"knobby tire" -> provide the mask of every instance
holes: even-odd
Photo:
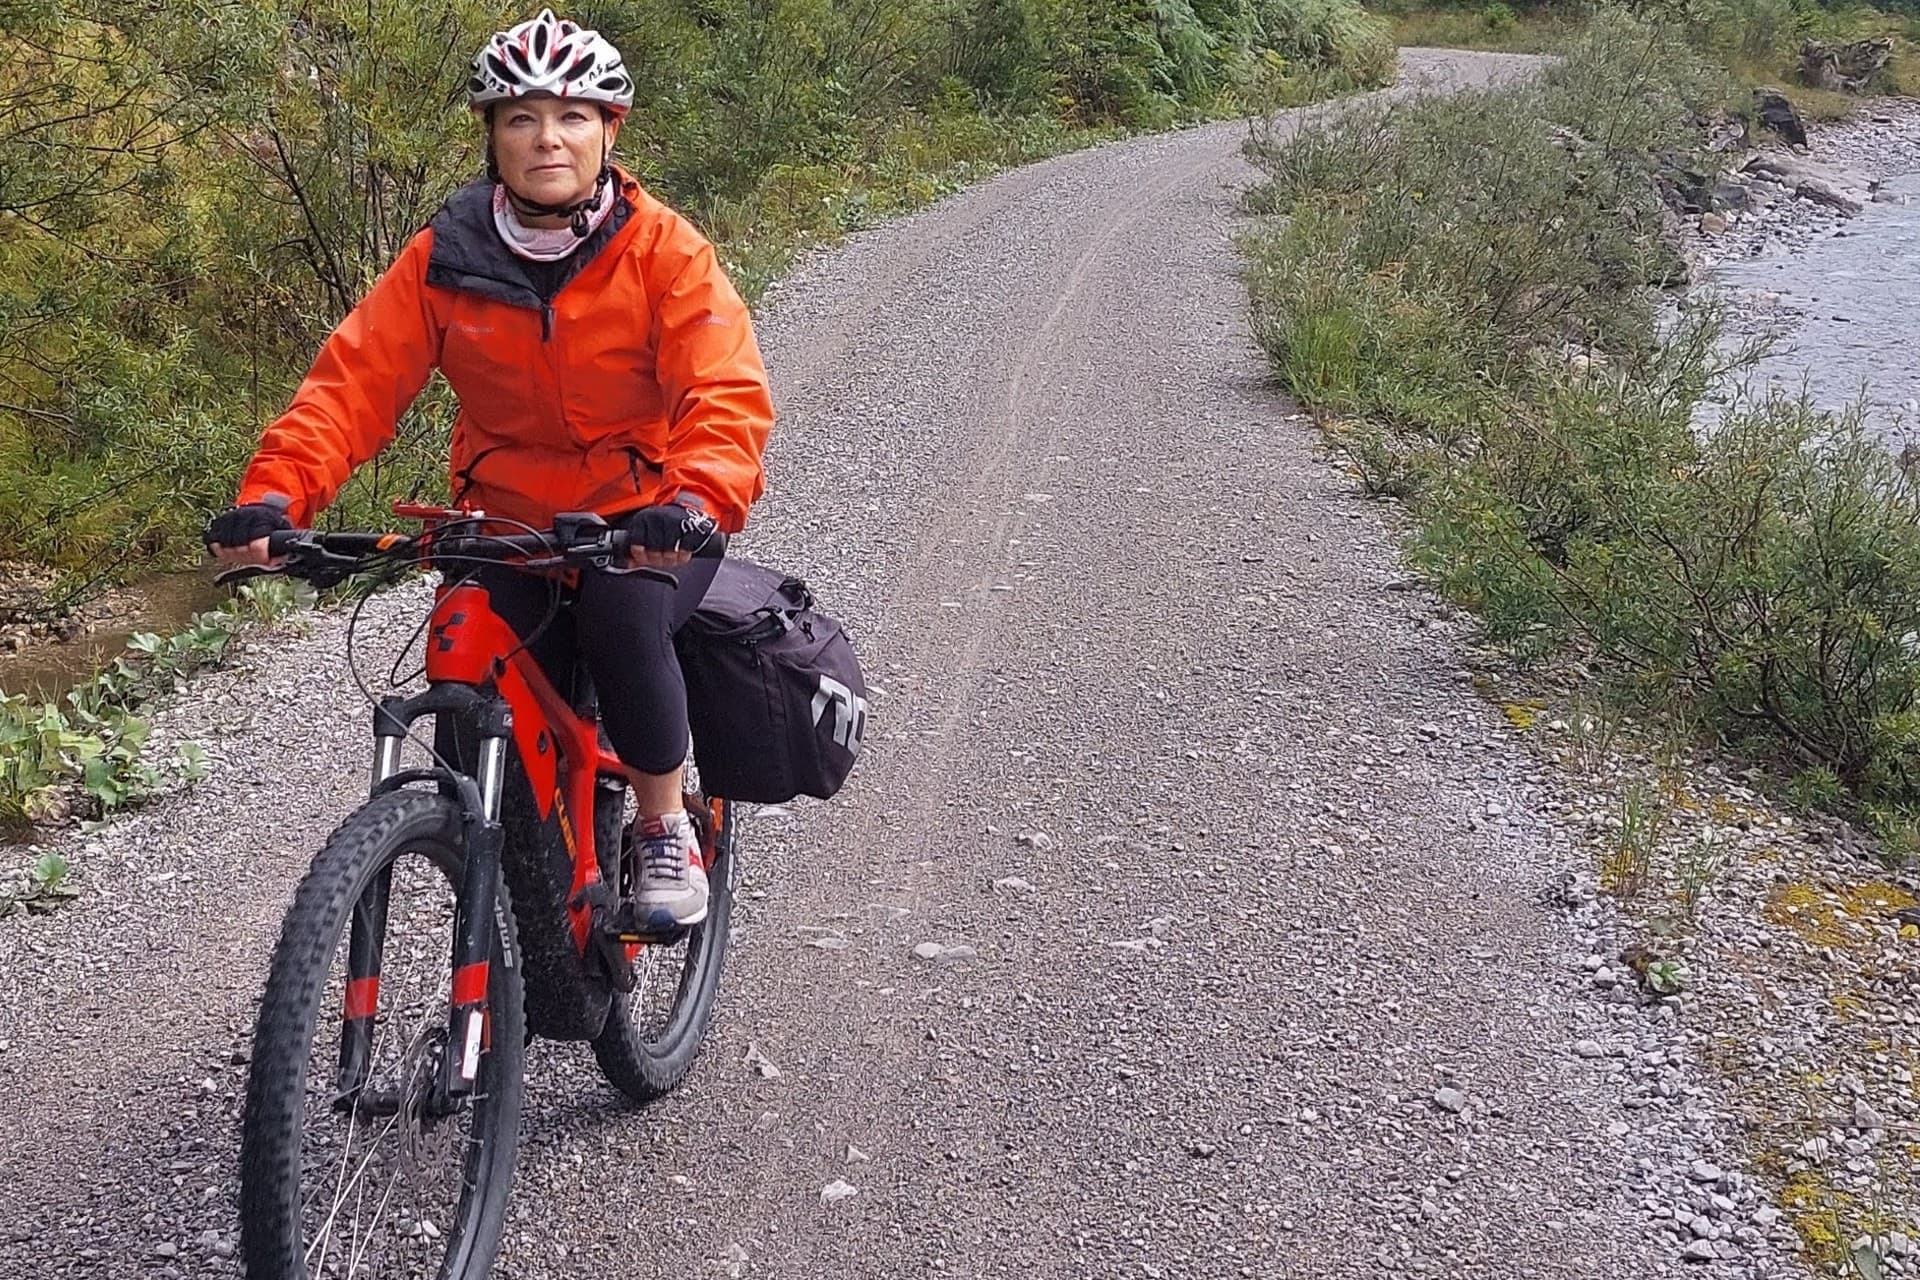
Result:
[[[428,792],[401,790],[374,798],[336,829],[299,885],[285,919],[256,1022],[240,1150],[241,1252],[249,1280],[304,1280],[308,1275],[302,1221],[302,1148],[309,1065],[317,1034],[337,1045],[340,1009],[323,1007],[329,975],[356,904],[376,877],[404,854],[423,854],[457,885],[462,856],[461,815],[451,799]],[[478,1091],[470,1101],[473,1134],[462,1141],[466,1151],[457,1218],[445,1232],[446,1250],[437,1275],[444,1280],[478,1280],[491,1269],[499,1244],[514,1167],[523,1090],[524,1016],[513,917],[502,885],[489,980],[490,1045],[482,1056]]]
[[[605,1025],[592,1044],[596,1060],[608,1081],[635,1103],[650,1103],[679,1087],[697,1060],[715,1006],[730,933],[733,876],[738,849],[738,806],[729,802],[713,839],[713,865],[709,867],[709,911],[705,920],[688,932],[683,968],[661,1027],[651,1026],[643,1006],[648,994],[644,985],[629,993],[614,992]],[[643,950],[637,965],[645,966],[648,952]]]

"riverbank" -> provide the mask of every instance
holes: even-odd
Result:
[[[55,575],[35,565],[0,566],[0,678],[0,692],[56,702],[75,686],[85,683],[125,652],[129,640],[143,632],[169,636],[189,626],[196,615],[219,606],[231,594],[216,583],[214,567],[157,573],[89,595],[79,588],[58,586]]]
[[[1911,828],[1868,834],[1845,822],[1796,811],[1748,785],[1732,762],[1672,749],[1663,763],[1646,750],[1608,756],[1580,771],[1591,798],[1578,819],[1592,824],[1597,865],[1618,875],[1640,857],[1637,880],[1605,907],[1617,945],[1588,959],[1594,985],[1609,991],[1653,955],[1682,968],[1686,991],[1678,998],[1696,1054],[1716,1069],[1750,1146],[1754,1167],[1775,1187],[1784,1218],[1769,1227],[1827,1275],[1882,1276],[1920,1272],[1920,1114],[1915,1073],[1920,1070],[1920,887]],[[1805,157],[1858,202],[1798,194],[1760,175],[1751,208],[1693,219],[1684,240],[1702,281],[1697,292],[1724,307],[1726,346],[1762,337],[1771,343],[1766,356],[1714,395],[1709,409],[1769,394],[1805,397],[1819,412],[1854,413],[1891,450],[1906,451],[1920,411],[1920,100],[1870,98],[1844,119],[1808,123]],[[1584,753],[1548,731],[1535,737],[1542,753],[1577,768]],[[1676,1232],[1695,1232],[1696,1221],[1674,1217]]]
[[[1855,202],[1810,198],[1757,174],[1749,184],[1752,207],[1702,215],[1687,222],[1686,241],[1703,294],[1725,306],[1727,345],[1765,338],[1769,353],[1712,397],[1722,405],[1739,395],[1806,394],[1817,409],[1834,413],[1858,410],[1870,429],[1898,453],[1920,422],[1920,362],[1912,357],[1920,341],[1920,99],[1865,99],[1847,119],[1808,123],[1807,160]]]
[[[1641,1210],[1670,1235],[1679,1256],[1754,1264],[1760,1257],[1796,1256],[1821,1276],[1866,1277],[1920,1272],[1920,1012],[1920,881],[1911,862],[1844,820],[1793,808],[1768,795],[1740,762],[1683,744],[1662,726],[1604,710],[1577,684],[1515,672],[1504,655],[1487,649],[1476,663],[1476,683],[1524,738],[1553,780],[1537,803],[1540,814],[1580,834],[1591,869],[1564,879],[1551,896],[1583,938],[1584,952],[1571,973],[1604,1006],[1612,1033],[1593,1037],[1595,1067],[1629,1094],[1628,1110],[1679,1125],[1695,1138],[1648,1175]]]

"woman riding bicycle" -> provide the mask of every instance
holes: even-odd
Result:
[[[209,522],[205,541],[228,564],[266,564],[269,532],[309,525],[355,469],[379,452],[436,367],[460,400],[449,457],[453,504],[541,529],[559,512],[592,511],[631,531],[634,564],[671,573],[677,587],[642,574],[585,571],[573,593],[571,625],[549,631],[535,649],[544,668],[565,671],[576,645],[595,687],[609,740],[630,774],[640,809],[634,832],[642,866],[636,897],[643,921],[660,929],[704,920],[709,896],[681,786],[689,739],[685,686],[671,639],[702,599],[719,562],[688,555],[714,527],[736,533],[765,488],[761,456],[775,418],[767,378],[746,308],[703,235],[609,159],[634,89],[619,52],[601,36],[548,12],[494,35],[474,58],[467,100],[486,128],[487,178],[458,189],[329,337],[287,412],[267,428],[232,507]],[[549,584],[497,566],[479,574],[496,610],[525,637],[549,612]]]

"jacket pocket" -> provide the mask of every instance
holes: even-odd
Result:
[[[665,474],[663,465],[647,457],[638,446],[621,446],[626,459],[629,478],[636,496],[644,494],[652,483],[656,482]]]

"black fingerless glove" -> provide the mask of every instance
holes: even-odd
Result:
[[[213,518],[206,527],[204,540],[210,549],[215,546],[241,548],[276,531],[293,528],[283,503],[251,503],[233,506]]]
[[[697,551],[716,530],[713,518],[691,500],[642,508],[620,518],[620,526],[626,530],[634,547],[656,552]]]

